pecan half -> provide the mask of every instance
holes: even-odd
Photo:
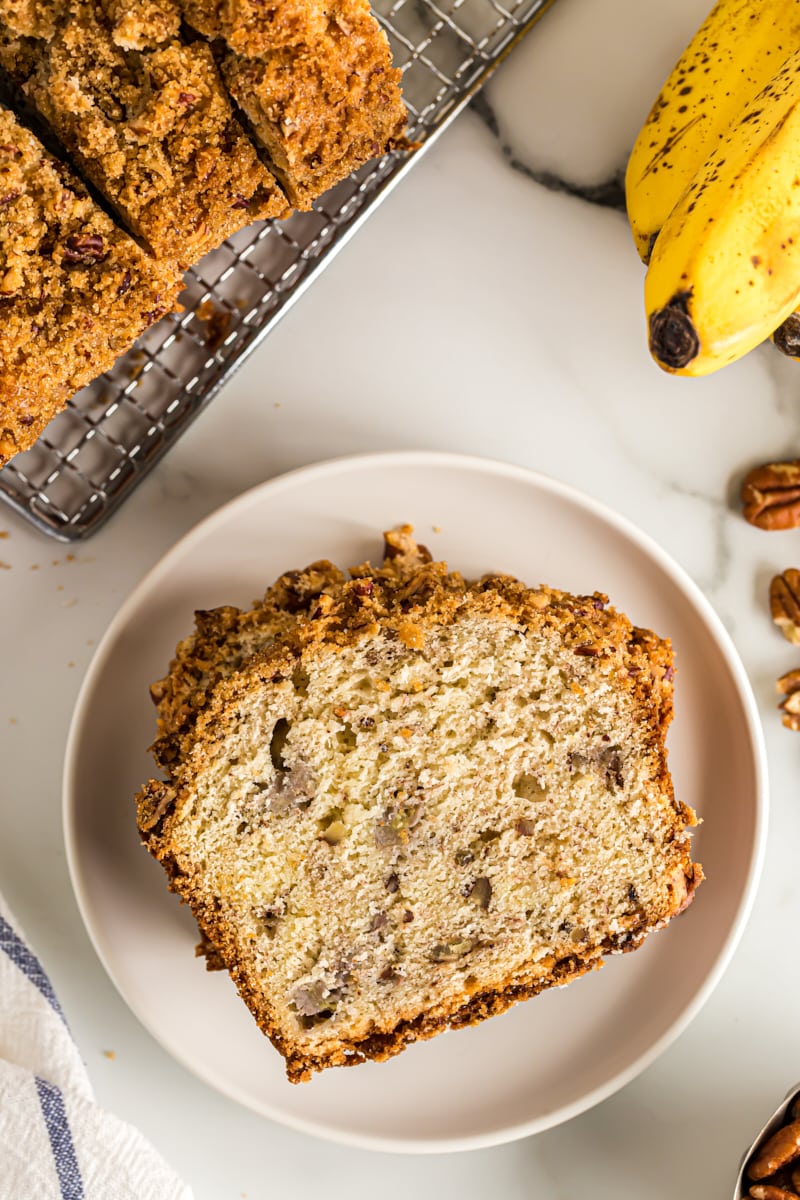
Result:
[[[800,460],[765,464],[750,471],[742,482],[741,495],[744,517],[750,524],[767,531],[786,530],[800,526]]]
[[[788,728],[800,732],[800,670],[796,669],[787,673],[778,679],[776,686],[778,694],[784,697],[778,708],[784,713],[783,724]]]
[[[800,569],[789,568],[781,574],[774,577],[771,582],[769,594],[771,615],[774,622],[789,641],[795,644],[800,644]]]
[[[748,1167],[748,1177],[753,1180],[761,1180],[773,1174],[787,1164],[794,1161],[800,1154],[800,1122],[796,1121],[781,1128],[762,1145]]]

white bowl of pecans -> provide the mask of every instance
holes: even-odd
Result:
[[[800,1195],[800,1084],[791,1091],[760,1132],[743,1160],[734,1191],[734,1200],[749,1198],[753,1200],[792,1200]]]

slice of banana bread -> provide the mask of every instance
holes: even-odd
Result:
[[[231,606],[195,611],[195,631],[179,643],[166,676],[150,686],[151,697],[157,708],[159,737],[150,749],[158,765],[168,774],[176,773],[180,764],[180,746],[218,683],[233,674],[250,658],[268,648],[316,608],[322,595],[335,595],[345,581],[343,573],[325,559],[303,569],[285,572],[248,611]],[[432,560],[429,550],[414,540],[411,525],[384,533],[383,565],[376,569],[368,562],[350,569],[352,575],[361,579],[378,578],[389,587],[400,587]],[[216,949],[201,929],[196,955],[205,957],[208,970],[225,969]],[[452,575],[446,577],[449,585],[459,587],[462,583],[460,576]]]
[[[335,0],[326,7],[324,27],[318,30],[319,9],[310,6],[305,10],[308,27],[304,34],[301,26],[291,44],[279,43],[250,56],[230,50],[221,60],[221,71],[231,95],[248,118],[252,131],[265,149],[274,172],[293,206],[301,210],[309,209],[314,199],[366,162],[392,150],[411,148],[405,136],[408,116],[400,91],[400,71],[393,66],[389,43],[366,0]],[[235,39],[234,27],[224,32],[230,46]],[[190,21],[195,4],[184,9]],[[288,24],[303,10],[295,7]],[[275,8],[283,16],[283,4]]]
[[[634,948],[688,904],[703,873],[692,861],[688,829],[697,822],[693,812],[673,797],[664,740],[672,711],[672,657],[670,645],[606,606],[605,596],[574,596],[497,577],[455,588],[432,564],[396,587],[374,578],[357,578],[326,598],[285,638],[218,685],[182,745],[180,763],[170,783],[149,782],[137,800],[141,838],[194,912],[260,1026],[285,1057],[290,1080],[306,1080],[314,1070],[392,1056],[412,1041],[475,1022],[600,965],[604,953]]]
[[[177,297],[183,280],[175,262],[151,260],[94,202],[79,179],[46,151],[40,142],[7,109],[0,109],[0,312],[0,467],[19,452],[28,449],[78,390],[109,367],[156,319],[179,308]]]

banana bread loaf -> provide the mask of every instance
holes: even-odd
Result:
[[[234,115],[209,46],[198,42],[189,43],[169,34],[169,8],[164,10],[164,28],[158,27],[159,6],[151,4],[138,15],[133,9],[126,16],[113,4],[108,15],[99,0],[63,0],[51,13],[51,31],[41,37],[42,15],[25,24],[12,0],[0,0],[0,64],[59,138],[75,162],[129,228],[158,257],[175,258],[186,268],[237,230],[257,219],[288,215],[287,201]],[[164,33],[164,42],[143,52],[130,48],[135,42],[149,42]]]

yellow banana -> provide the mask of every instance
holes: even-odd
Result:
[[[637,249],[643,261],[648,263],[654,241],[679,198],[744,105],[765,86],[796,47],[800,46],[800,0],[720,0],[704,22],[664,85],[636,141],[627,166],[625,185],[628,216]]]
[[[734,361],[768,337],[794,310],[800,299],[800,50],[794,51],[764,89],[745,106],[673,208],[656,241],[644,285],[651,354],[664,369],[679,374],[704,375]]]

